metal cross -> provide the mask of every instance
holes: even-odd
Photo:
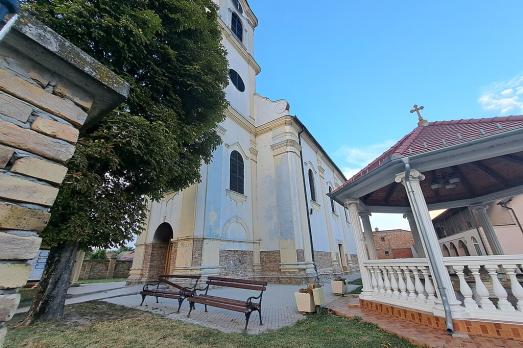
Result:
[[[416,112],[418,116],[418,120],[421,121],[423,121],[424,120],[422,116],[421,112],[424,108],[423,106],[419,106],[415,104],[411,110],[410,109],[410,113],[412,113]]]

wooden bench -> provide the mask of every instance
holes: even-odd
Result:
[[[203,289],[196,289],[199,291],[206,291],[202,294],[193,293],[195,294],[187,298],[190,304],[190,310],[187,316],[190,317],[191,312],[195,307],[195,303],[197,303],[205,305],[205,312],[207,312],[207,306],[211,306],[244,313],[246,318],[245,329],[246,331],[248,325],[251,313],[255,311],[259,312],[259,317],[260,325],[263,325],[261,313],[261,309],[263,292],[266,290],[267,282],[250,280],[219,277],[210,276],[206,282],[207,286]],[[253,296],[249,297],[245,300],[240,300],[209,295],[208,292],[210,286],[214,286],[234,288],[251,290],[260,292],[258,296]]]
[[[156,297],[156,303],[158,303],[158,297],[166,298],[177,299],[179,304],[177,313],[179,313],[183,301],[188,297],[192,296],[195,292],[196,287],[200,278],[200,275],[163,275],[159,277],[158,281],[146,283],[140,293],[142,297],[141,307],[147,295],[150,296]],[[195,283],[191,286],[183,286],[170,280],[172,278],[189,280]]]

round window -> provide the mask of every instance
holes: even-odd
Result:
[[[235,71],[236,70],[231,69],[229,71],[229,76],[233,84],[240,92],[244,92],[245,90],[245,86],[243,81],[239,74]]]

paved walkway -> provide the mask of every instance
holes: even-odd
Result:
[[[196,303],[196,309],[191,314],[191,318],[186,318],[190,306],[186,300],[181,308],[180,313],[175,313],[178,306],[177,300],[159,298],[158,305],[154,297],[147,297],[143,306],[139,306],[141,301],[141,296],[137,294],[128,296],[110,298],[104,301],[111,303],[125,306],[136,309],[149,311],[169,318],[213,328],[225,332],[243,332],[245,321],[245,314],[208,306],[208,312],[204,313],[204,306]],[[251,316],[248,330],[248,334],[256,334],[270,330],[274,330],[291,325],[305,317],[297,311],[294,294],[302,286],[296,285],[285,285],[269,284],[263,296],[262,309],[262,318],[265,325],[260,326],[257,311]],[[212,295],[230,298],[243,299],[256,294],[248,290],[225,288],[216,288],[208,291]],[[330,282],[323,285],[327,303],[335,301],[337,297],[331,294]],[[352,279],[359,278],[359,274],[347,278]],[[358,286],[351,286],[352,290]]]

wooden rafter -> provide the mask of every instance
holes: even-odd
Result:
[[[452,169],[455,173],[457,173],[465,190],[469,196],[470,197],[476,196],[475,195],[475,191],[470,182],[464,174],[463,170],[458,166],[453,166]]]
[[[472,162],[471,164],[483,171],[493,179],[500,184],[503,188],[507,187],[507,180],[491,168],[479,161],[477,162]]]
[[[505,160],[510,161],[510,162],[520,166],[523,166],[523,159],[513,154],[506,154],[508,155],[504,155],[500,157]]]
[[[384,200],[385,204],[389,204],[390,199],[392,196],[396,188],[397,184],[395,183],[391,183],[389,188],[388,189],[384,198]]]

